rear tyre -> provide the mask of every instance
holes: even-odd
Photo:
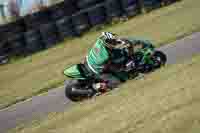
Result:
[[[90,97],[93,95],[93,91],[88,89],[80,89],[80,84],[78,80],[69,80],[65,82],[65,96],[70,99],[70,100],[74,102],[78,102]]]

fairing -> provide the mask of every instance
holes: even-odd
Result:
[[[74,65],[64,70],[64,75],[66,75],[68,77],[76,79],[85,79],[82,75],[78,68],[78,65]]]

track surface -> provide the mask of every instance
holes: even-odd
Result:
[[[16,104],[8,108],[4,109],[0,111],[0,133],[5,133],[8,129],[13,128],[15,128],[18,124],[28,122],[35,119],[41,119],[45,117],[48,113],[53,112],[61,112],[65,110],[70,107],[71,103],[68,99],[66,99],[64,95],[64,90],[62,86],[60,89],[54,89],[50,91],[46,94],[38,96],[35,96],[31,99],[27,100],[24,102]],[[165,52],[168,58],[168,64],[172,64],[183,61],[183,60],[191,58],[192,56],[196,54],[200,54],[200,32],[197,32],[192,35],[180,40],[168,45],[166,45],[158,49]]]

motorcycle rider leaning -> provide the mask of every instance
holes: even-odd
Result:
[[[105,90],[106,89],[111,89],[116,87],[122,82],[127,80],[128,78],[128,73],[122,72],[121,70],[131,69],[130,68],[130,67],[134,67],[134,62],[129,63],[128,66],[126,64],[129,59],[134,60],[134,54],[137,50],[145,47],[149,47],[153,46],[150,42],[132,38],[121,38],[117,37],[117,35],[110,32],[102,32],[101,36],[97,38],[96,42],[89,52],[84,63],[84,65],[92,76],[94,76],[97,78],[102,79],[106,81],[106,83],[103,83],[99,84],[99,89]]]

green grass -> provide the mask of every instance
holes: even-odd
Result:
[[[62,70],[71,64],[76,63],[83,59],[87,51],[92,45],[95,41],[95,38],[99,35],[101,31],[110,31],[115,32],[123,36],[130,36],[143,37],[151,40],[158,46],[170,42],[186,35],[190,34],[195,31],[199,31],[200,27],[200,19],[199,14],[200,10],[199,6],[200,2],[199,0],[184,0],[181,2],[179,2],[171,6],[160,9],[152,12],[148,14],[138,16],[126,22],[113,25],[114,26],[106,26],[102,30],[97,32],[93,31],[88,33],[82,37],[77,39],[69,40],[64,43],[59,45],[54,48],[47,50],[29,57],[15,61],[8,65],[0,66],[0,108],[3,108],[37,94],[46,91],[51,88],[59,85],[63,82],[65,78],[63,74],[62,75]]]
[[[70,109],[63,113],[54,113],[49,115],[47,119],[40,121],[36,121],[28,125],[20,126],[12,131],[12,133],[16,132],[19,133],[95,133],[167,133],[199,133],[200,129],[200,86],[199,84],[200,80],[199,76],[200,56],[193,57],[193,59],[182,64],[172,65],[145,76],[144,79],[137,80],[128,82],[120,87],[120,90],[114,91],[109,94],[78,104],[77,104]]]

